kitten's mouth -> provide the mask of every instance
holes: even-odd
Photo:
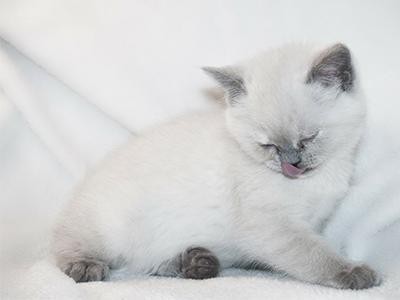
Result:
[[[281,165],[281,169],[283,174],[288,177],[291,178],[297,178],[301,175],[307,171],[307,169],[305,168],[300,168],[292,164],[286,162],[282,162]]]

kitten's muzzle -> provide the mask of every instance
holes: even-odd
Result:
[[[290,145],[287,145],[281,148],[280,148],[278,152],[281,163],[281,167],[282,173],[286,176],[290,178],[296,178],[302,174],[306,171],[306,168],[302,167],[301,164],[302,161],[301,156],[301,150],[297,149]]]

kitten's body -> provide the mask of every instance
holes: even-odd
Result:
[[[347,191],[353,168],[353,160],[363,127],[364,109],[363,101],[352,95],[337,96],[335,90],[318,85],[304,92],[297,81],[304,73],[294,71],[310,64],[314,58],[307,47],[302,47],[296,62],[289,65],[293,72],[289,74],[276,84],[286,70],[280,69],[285,62],[281,57],[275,58],[276,65],[261,60],[250,62],[252,75],[245,74],[248,84],[242,98],[260,88],[257,76],[274,82],[273,86],[266,81],[261,93],[242,107],[235,102],[240,100],[240,90],[227,89],[232,104],[227,110],[201,113],[178,119],[163,126],[147,131],[108,157],[103,164],[88,177],[79,188],[57,227],[54,248],[59,266],[77,281],[102,279],[109,268],[124,266],[137,273],[168,275],[182,275],[182,252],[189,247],[200,246],[209,250],[217,257],[222,268],[253,261],[272,266],[302,280],[343,288],[365,288],[377,283],[376,275],[367,267],[356,267],[333,253],[317,235],[321,223],[331,212],[336,203]],[[282,132],[285,137],[298,138],[298,132],[307,133],[316,124],[327,134],[337,134],[338,143],[321,140],[331,153],[317,150],[308,159],[313,168],[294,179],[283,175],[277,168],[274,154],[257,148],[271,140],[272,132],[264,137],[260,128]],[[333,114],[325,111],[330,109],[345,115],[333,120]],[[323,101],[341,101],[345,104],[327,104]],[[321,103],[309,102],[317,94]],[[248,144],[250,138],[256,141],[258,145]],[[263,97],[269,102],[260,106]],[[271,55],[286,55],[279,51]],[[264,69],[264,75],[256,75]]]

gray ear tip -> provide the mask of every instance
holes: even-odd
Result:
[[[354,79],[354,70],[352,64],[352,59],[350,50],[344,43],[336,43],[325,50],[319,55],[307,78],[308,83],[316,81],[326,87],[334,86],[338,86],[338,84],[343,91],[350,91],[353,85]]]
[[[351,52],[349,48],[346,44],[340,42],[335,44],[331,47],[331,52],[335,52],[342,53],[342,54],[350,57],[351,56]]]
[[[213,75],[217,73],[218,72],[218,68],[214,67],[207,66],[203,66],[202,65],[201,70],[204,72],[209,75]]]
[[[219,84],[225,91],[228,94],[231,101],[241,95],[246,93],[245,85],[243,79],[237,72],[235,68],[229,67],[211,67],[206,66],[201,69],[212,78],[218,82]]]
[[[347,45],[341,42],[338,42],[336,43],[332,46],[338,48],[343,49],[347,49],[348,51],[349,47]]]

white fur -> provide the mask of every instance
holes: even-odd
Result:
[[[317,235],[322,222],[332,211],[337,201],[346,194],[353,169],[354,155],[363,131],[365,112],[364,102],[357,87],[350,93],[339,93],[337,87],[325,88],[317,84],[304,84],[305,78],[314,60],[321,50],[307,45],[288,45],[279,49],[269,51],[236,66],[242,71],[248,93],[235,105],[228,105],[226,109],[195,114],[180,118],[162,126],[148,130],[111,155],[84,180],[64,212],[56,230],[54,248],[60,266],[81,257],[97,257],[116,267],[124,266],[136,273],[154,273],[163,264],[190,246],[203,246],[214,252],[224,268],[240,262],[254,260],[272,265],[300,279],[335,286],[334,276],[351,265],[331,251]],[[296,179],[289,179],[280,172],[276,153],[261,148],[259,143],[266,143],[283,136],[295,144],[301,137],[314,133],[317,129],[319,134],[315,145],[309,146],[315,157],[312,165],[315,169]]]

